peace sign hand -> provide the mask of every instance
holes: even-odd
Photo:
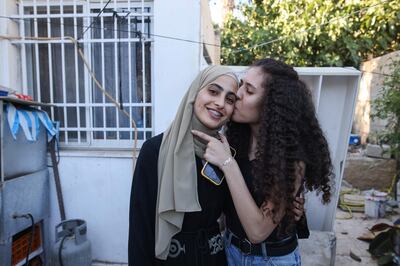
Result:
[[[204,133],[196,130],[191,130],[192,134],[197,137],[201,138],[207,142],[207,147],[204,154],[204,159],[210,163],[217,166],[222,170],[225,162],[232,158],[230,147],[228,142],[225,136],[219,133],[220,140]]]

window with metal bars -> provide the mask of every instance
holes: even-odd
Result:
[[[38,101],[54,104],[54,107],[43,108],[50,114],[52,119],[60,122],[60,143],[70,146],[125,147],[133,142],[134,134],[129,118],[119,111],[115,106],[98,88],[85,66],[76,46],[64,37],[69,36],[77,39],[94,75],[108,93],[119,102],[135,121],[138,128],[139,144],[152,136],[153,127],[152,120],[151,71],[151,32],[152,24],[151,3],[132,1],[122,2],[115,0],[110,2],[99,16],[99,13],[107,3],[103,1],[75,1],[71,2],[63,1],[57,4],[47,1],[20,2],[20,11],[21,22],[20,29],[22,36],[41,37],[46,39],[25,39],[22,43],[21,48],[24,86],[28,91]]]

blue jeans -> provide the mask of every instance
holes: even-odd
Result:
[[[283,256],[269,256],[266,254],[263,256],[248,255],[244,255],[237,247],[233,245],[228,241],[227,237],[225,237],[225,252],[227,257],[227,261],[229,266],[301,266],[301,260],[298,246],[293,252]]]

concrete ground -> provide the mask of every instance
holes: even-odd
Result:
[[[372,258],[370,253],[367,250],[369,245],[368,243],[357,239],[357,237],[369,232],[367,229],[378,223],[382,223],[393,224],[394,221],[400,217],[398,209],[395,209],[395,214],[388,215],[384,218],[376,219],[367,218],[363,213],[353,213],[353,217],[350,219],[345,219],[349,214],[339,209],[337,209],[335,224],[336,241],[336,254],[335,265],[342,266],[361,266],[377,265],[377,261]],[[361,262],[356,261],[350,257],[350,250],[355,254],[361,258]]]
[[[396,208],[394,214],[387,214],[385,218],[377,219],[368,218],[362,213],[353,213],[352,219],[347,219],[349,214],[337,208],[334,231],[336,238],[335,265],[338,266],[376,266],[377,262],[371,256],[367,250],[369,245],[368,243],[357,239],[357,238],[369,232],[368,228],[378,223],[383,223],[392,224],[396,219],[400,218],[400,210]],[[332,243],[334,243],[334,233],[311,231],[311,235],[309,239],[299,241],[301,256],[302,254],[302,266],[329,266],[332,256]],[[117,263],[94,261],[91,266],[126,266],[126,263]],[[362,259],[360,263],[350,257],[350,251]]]

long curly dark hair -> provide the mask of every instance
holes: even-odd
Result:
[[[325,205],[330,201],[334,175],[327,141],[321,129],[317,119],[311,93],[303,82],[299,80],[297,72],[291,67],[282,62],[271,59],[264,59],[255,62],[251,67],[257,67],[264,73],[264,77],[262,86],[265,90],[262,102],[262,110],[260,120],[260,130],[258,135],[256,157],[252,164],[253,176],[253,195],[258,205],[267,200],[273,204],[272,216],[276,224],[276,215],[278,210],[283,207],[286,211],[284,222],[285,232],[294,222],[293,206],[295,189],[296,169],[299,161],[304,162],[306,166],[304,180],[304,188],[309,191],[317,191],[318,194],[322,192],[322,201]],[[250,128],[248,124],[229,122],[226,133],[229,143],[236,149],[238,158],[248,156],[250,145]]]

